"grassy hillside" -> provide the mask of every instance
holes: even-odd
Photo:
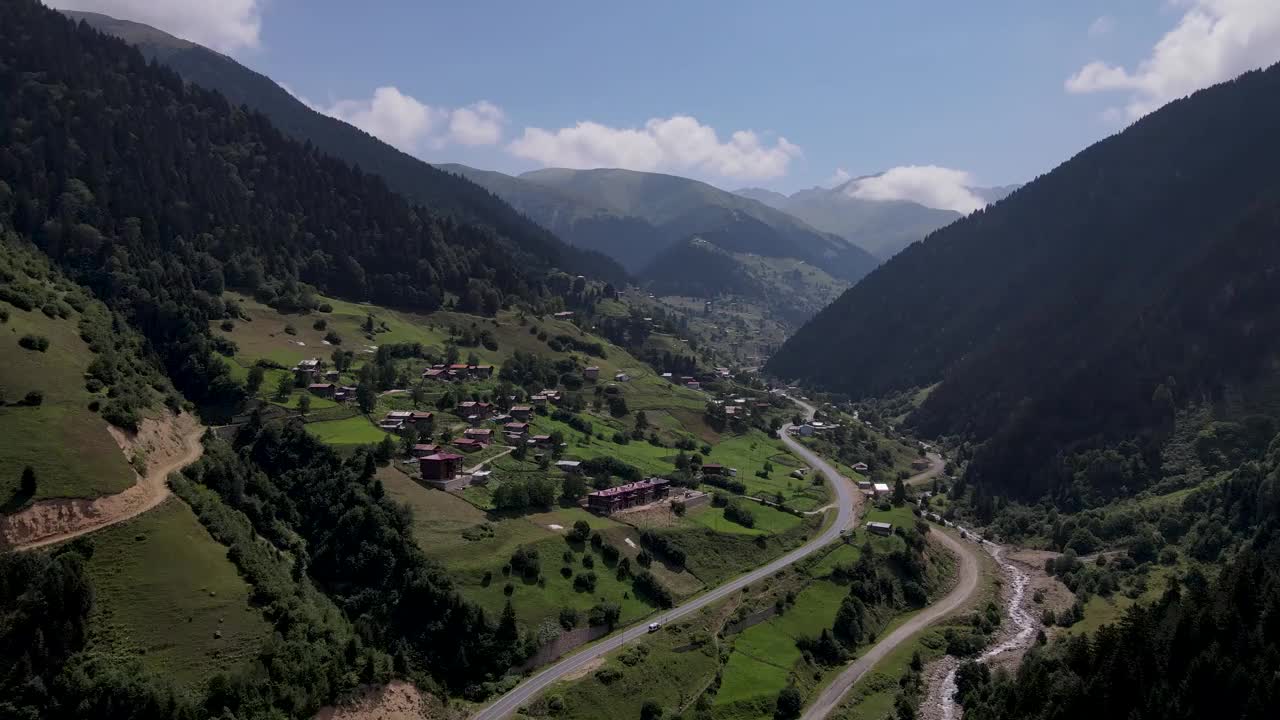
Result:
[[[0,505],[13,508],[32,499],[93,497],[118,492],[132,485],[136,476],[108,429],[107,416],[126,426],[159,401],[159,395],[146,383],[155,382],[163,389],[168,385],[141,357],[137,336],[124,328],[112,330],[113,319],[103,306],[51,268],[48,262],[0,228],[0,438]],[[21,471],[29,465],[36,474],[35,496],[20,492]],[[27,394],[40,393],[39,403]]]
[[[90,639],[95,650],[141,658],[143,664],[186,690],[197,690],[215,674],[237,669],[255,656],[272,628],[250,601],[252,590],[227,558],[227,549],[212,538],[185,503],[174,497],[159,507],[131,521],[101,531],[88,540],[94,548],[87,567],[95,589],[95,609],[90,618]]]

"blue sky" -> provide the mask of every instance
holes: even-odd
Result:
[[[694,176],[728,189],[751,184],[786,191],[903,166],[915,169],[906,185],[943,182],[991,185],[1027,181],[1167,100],[1280,58],[1280,3],[1275,0],[1042,0],[778,2],[414,2],[407,0],[168,0],[48,0],[56,6],[88,8],[139,20],[219,49],[277,80],[318,109],[346,119],[429,161],[449,161],[512,172],[551,165],[622,166]]]

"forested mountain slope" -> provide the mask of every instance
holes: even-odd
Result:
[[[1274,275],[1280,261],[1280,180],[1273,170],[1280,157],[1280,66],[1207,89],[1172,104],[1088,149],[996,204],[938,231],[879,268],[811,321],[770,360],[769,371],[858,396],[941,382],[910,420],[925,435],[958,434],[984,443],[969,469],[969,480],[996,491],[1033,498],[1049,492],[1078,499],[1137,490],[1145,482],[1174,407],[1191,400],[1210,400],[1273,371],[1280,306],[1276,303]]]
[[[444,166],[479,182],[573,243],[608,253],[639,273],[665,249],[692,236],[714,234],[735,246],[724,249],[773,257],[788,257],[815,263],[837,277],[853,283],[875,267],[877,260],[864,250],[836,236],[816,230],[797,219],[757,201],[726,192],[705,183],[671,175],[616,169],[577,170],[554,168],[529,172],[516,177],[459,166]]]
[[[412,206],[377,178],[280,134],[265,116],[232,107],[221,94],[186,83],[172,70],[151,63],[127,44],[24,0],[4,0],[0,42],[0,210],[19,234],[28,237],[116,309],[121,310],[166,354],[170,375],[193,400],[213,400],[231,391],[222,364],[210,359],[207,323],[227,312],[219,295],[225,286],[248,288],[265,301],[286,309],[315,303],[304,283],[332,295],[430,311],[455,297],[460,310],[487,313],[514,298],[536,301],[544,296],[542,259],[516,248],[489,226],[468,224]]]
[[[138,47],[144,55],[162,62],[178,72],[187,81],[222,93],[234,106],[245,105],[266,115],[280,131],[300,141],[309,141],[324,152],[383,178],[389,187],[405,195],[412,202],[422,204],[437,214],[454,216],[460,221],[484,225],[529,254],[537,263],[618,283],[626,275],[619,265],[605,255],[568,245],[484,188],[432,166],[393,147],[351,125],[313,110],[271,79],[205,47],[176,38],[146,25],[88,12],[66,12],[72,18],[81,19]]]

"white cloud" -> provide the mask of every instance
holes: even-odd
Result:
[[[1090,93],[1112,91],[1129,91],[1131,96],[1123,108],[1108,111],[1106,117],[1136,119],[1170,101],[1212,84],[1232,78],[1248,70],[1266,66],[1280,60],[1280,3],[1275,0],[1181,0],[1179,4],[1190,5],[1175,27],[1162,37],[1134,71],[1097,61],[1086,65],[1066,80],[1065,87],[1071,93]]]
[[[841,185],[849,181],[853,176],[844,168],[837,168],[831,177],[827,179],[826,185],[833,187]]]
[[[714,128],[702,124],[694,117],[677,115],[669,118],[652,118],[639,128],[616,128],[589,121],[552,131],[539,128],[525,128],[523,135],[508,145],[508,151],[519,157],[536,161],[546,166],[577,168],[615,167],[645,171],[675,171],[739,179],[767,179],[785,175],[791,160],[801,154],[800,148],[780,136],[771,144],[751,130],[733,132],[726,141],[721,142]]]
[[[1089,37],[1094,38],[1102,37],[1111,33],[1116,28],[1116,22],[1114,18],[1108,15],[1103,15],[1094,20],[1091,24],[1088,30]]]
[[[926,166],[902,166],[893,168],[879,175],[860,179],[850,184],[844,192],[852,197],[871,200],[907,200],[937,209],[948,209],[967,214],[983,207],[988,204],[969,189],[973,183],[971,175],[965,171],[930,165]]]
[[[450,135],[456,142],[466,145],[492,145],[497,143],[501,138],[505,115],[499,107],[487,101],[481,101],[453,111],[450,120]]]
[[[99,12],[122,20],[130,20],[150,25],[173,35],[224,52],[257,47],[260,41],[262,3],[258,0],[44,0],[47,5],[57,9]]]
[[[505,116],[501,108],[487,101],[482,101],[457,109],[430,106],[392,86],[377,87],[369,99],[347,99],[335,101],[327,107],[314,104],[294,93],[301,100],[318,111],[349,123],[411,155],[427,149],[438,149],[452,143],[467,145],[494,145],[501,140]]]

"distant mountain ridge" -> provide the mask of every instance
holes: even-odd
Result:
[[[122,39],[138,48],[145,56],[170,66],[188,82],[221,92],[234,105],[246,105],[267,115],[281,131],[299,140],[311,142],[322,151],[382,177],[391,188],[438,214],[454,216],[462,221],[485,225],[546,263],[572,273],[580,273],[615,282],[625,281],[626,273],[611,257],[564,242],[544,227],[521,215],[490,191],[419,160],[346,123],[313,110],[273,80],[242,65],[228,57],[200,45],[177,38],[148,25],[91,12],[63,11],[66,15]]]
[[[760,188],[741,188],[734,193],[755,200],[792,215],[820,230],[838,235],[864,248],[884,261],[912,243],[922,239],[930,233],[961,218],[962,214],[953,210],[934,208],[908,200],[874,200],[855,197],[849,192],[854,184],[866,178],[855,178],[833,188],[816,187],[799,191],[790,195]],[[971,186],[970,191],[989,203],[1000,200],[1015,190],[1018,185],[986,188]]]
[[[937,384],[907,421],[925,435],[958,437],[977,447],[966,477],[987,492],[1033,500],[1050,493],[1069,507],[1138,491],[1156,475],[1161,448],[1179,409],[1193,402],[1262,413],[1280,422],[1280,411],[1266,398],[1280,364],[1280,185],[1274,170],[1280,155],[1280,64],[1171,102],[1120,133],[1091,146],[1001,201],[935,232],[890,260],[813,318],[771,358],[768,371],[859,397]]]

